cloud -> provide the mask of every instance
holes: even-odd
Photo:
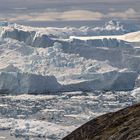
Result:
[[[42,13],[36,13],[22,14],[19,15],[15,13],[16,14],[7,15],[2,18],[7,17],[8,21],[12,21],[14,22],[23,20],[30,21],[73,21],[77,20],[79,21],[94,20],[98,20],[102,19],[104,15],[103,14],[99,12],[95,12],[86,10],[72,10],[70,11],[58,12],[54,12],[46,11]]]
[[[103,14],[99,12],[95,12],[86,10],[74,10],[72,11],[67,11],[62,13],[61,18],[63,20],[101,20],[99,19],[103,18],[104,15]]]
[[[19,13],[4,15],[3,18],[1,14],[0,18],[1,17],[0,19],[2,19],[6,16],[9,21],[17,22],[15,21],[83,21],[94,20],[98,20],[112,18],[117,18],[126,20],[129,19],[133,19],[140,18],[140,11],[137,11],[131,8],[130,8],[126,10],[121,12],[117,11],[109,11],[108,13],[104,14],[101,12],[86,10],[72,10],[59,12],[55,11],[49,11],[45,10],[44,12],[37,12],[39,13],[32,12],[28,14],[27,13],[23,13],[17,14]]]
[[[56,12],[45,12],[37,15],[32,19],[29,20],[40,21],[45,21],[43,20],[52,21],[56,21],[58,20],[67,21],[80,20],[78,21],[83,20],[81,21],[88,20],[101,20],[99,19],[103,18],[104,15],[103,14],[99,12],[95,12],[86,10],[70,10],[72,11]]]
[[[108,14],[107,13],[107,17],[113,18],[114,17],[122,19],[126,19],[124,20],[128,19],[132,19],[140,17],[138,13],[140,12],[136,12],[133,8],[129,8],[129,9],[123,12],[112,12]]]

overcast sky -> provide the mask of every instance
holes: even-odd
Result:
[[[29,22],[54,21],[97,21],[107,19],[113,19],[115,18],[125,20],[139,20],[140,18],[140,9],[139,11],[140,4],[140,0],[0,0],[0,20],[6,20],[14,22],[23,21]]]

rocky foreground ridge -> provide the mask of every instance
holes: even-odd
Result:
[[[62,139],[65,140],[140,140],[140,104],[135,104],[137,105],[134,105],[118,111],[116,112],[109,113],[98,117],[88,122],[80,127],[64,138]]]

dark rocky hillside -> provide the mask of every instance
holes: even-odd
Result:
[[[116,112],[106,114],[98,117],[88,122],[80,127],[64,138],[62,139],[65,140],[140,140],[140,104],[137,104],[130,107],[120,110]]]

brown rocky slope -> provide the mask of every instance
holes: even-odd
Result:
[[[109,113],[98,117],[88,122],[80,127],[64,138],[61,140],[140,140],[140,104],[137,104],[130,107],[120,110],[116,112]]]

